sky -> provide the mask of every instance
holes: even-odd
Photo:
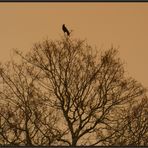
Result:
[[[98,2],[94,3],[62,2],[63,3],[58,2],[54,3],[53,2],[41,3],[43,2],[29,3],[25,2],[25,3],[20,2],[16,3],[10,3],[0,3],[0,62],[6,61],[13,55],[12,52],[13,49],[18,49],[25,52],[29,51],[32,47],[34,43],[41,41],[48,38],[52,40],[59,39],[63,34],[61,27],[62,27],[62,24],[66,24],[67,28],[72,31],[72,37],[80,39],[86,39],[89,44],[100,49],[104,50],[109,49],[112,45],[115,47],[119,47],[119,56],[125,63],[125,67],[129,75],[136,79],[136,80],[140,82],[147,88],[148,86],[148,69],[147,65],[148,61],[148,3],[143,3],[137,2],[132,3],[112,2]]]

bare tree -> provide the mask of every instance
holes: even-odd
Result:
[[[113,133],[115,129],[117,131],[115,135],[110,140],[109,138],[108,143],[111,145],[125,146],[123,145],[132,146],[147,146],[148,144],[148,101],[147,97],[145,97],[141,100],[138,100],[129,104],[126,108],[122,108],[122,109],[120,112],[116,113],[116,117],[114,118],[118,119],[118,121],[112,129],[112,131]]]
[[[1,87],[0,94],[1,99],[0,110],[0,145],[25,145],[27,146],[38,145],[48,146],[55,142],[57,137],[61,134],[57,127],[56,128],[56,123],[58,120],[57,116],[53,109],[47,105],[46,91],[43,92],[43,88],[38,84],[39,80],[40,71],[37,71],[35,67],[33,67],[25,62],[24,61],[18,64],[12,61],[3,66],[1,64],[1,70],[0,74],[1,78],[1,82],[0,87]],[[49,99],[48,102],[49,104]]]
[[[40,71],[42,71],[41,77],[42,77],[41,83],[51,95],[48,99],[50,103],[50,107],[54,107],[60,115],[60,123],[58,128],[66,135],[57,137],[57,145],[61,144],[64,145],[64,144],[72,146],[81,145],[89,145],[93,146],[98,145],[111,145],[108,143],[108,139],[112,139],[118,132],[118,130],[114,130],[114,126],[118,121],[119,119],[114,118],[116,112],[120,111],[125,108],[126,104],[133,101],[138,98],[141,99],[145,91],[141,84],[131,78],[127,78],[125,75],[123,64],[117,56],[117,50],[112,47],[112,48],[99,55],[97,51],[90,46],[84,41],[79,40],[75,40],[67,38],[64,38],[58,41],[50,41],[46,40],[42,43],[38,43],[34,45],[33,50],[28,54],[24,57],[21,53],[17,53],[24,59],[29,63],[30,63]]]

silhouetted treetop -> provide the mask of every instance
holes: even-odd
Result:
[[[45,145],[61,145],[76,146],[81,145],[94,146],[101,145],[105,146],[114,145],[130,145],[135,139],[137,145],[146,145],[147,131],[145,131],[147,121],[146,110],[142,110],[143,102],[147,103],[143,98],[147,99],[145,93],[145,89],[141,84],[131,77],[126,77],[123,63],[118,56],[118,50],[113,47],[105,51],[100,52],[92,47],[84,40],[70,38],[64,37],[59,40],[52,41],[50,40],[44,40],[43,42],[34,44],[34,45],[31,51],[25,55],[17,51],[17,53],[27,65],[23,67],[22,64],[22,69],[30,65],[33,69],[30,76],[23,75],[24,72],[17,74],[13,73],[13,75],[19,78],[21,74],[26,81],[29,77],[36,81],[34,87],[30,87],[37,93],[31,98],[34,100],[40,100],[45,105],[39,108],[38,104],[35,105],[37,114],[36,116],[31,104],[26,104],[29,109],[30,116],[27,119],[28,126],[26,135],[28,135],[26,138],[30,139],[32,145],[38,145],[43,143]],[[10,80],[8,82],[5,78],[6,73],[4,71],[0,73],[4,84],[11,89],[17,85],[17,81],[14,81],[8,74]],[[132,135],[127,132],[131,125],[133,134],[133,135],[137,133],[136,129],[141,130],[139,134],[142,138],[137,139],[133,136],[130,138],[126,138]],[[32,129],[33,126],[39,134],[39,144],[37,142],[34,138],[29,137],[29,134],[33,136]],[[20,93],[19,88],[14,90],[15,97],[11,96],[8,91],[4,91],[10,96],[11,100],[16,99],[21,100],[24,98],[19,98],[16,94]],[[24,92],[28,95],[28,81],[20,84]],[[144,112],[141,114],[139,113],[138,119],[133,115],[139,106],[140,107],[139,112]],[[32,123],[32,119],[38,121],[39,126],[37,124]],[[129,123],[133,117],[135,123]],[[44,108],[46,108],[46,117],[44,114]],[[19,108],[25,107],[22,103]],[[137,127],[139,122],[142,127]],[[10,124],[4,125],[9,128]],[[28,103],[32,99],[28,99]],[[129,107],[132,103],[132,108]],[[48,129],[52,127],[51,131]],[[26,116],[28,115],[23,112]],[[12,79],[13,83],[10,81]],[[22,115],[21,118],[23,120]]]

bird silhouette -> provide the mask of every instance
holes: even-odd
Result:
[[[64,32],[65,33],[66,32],[69,37],[70,33],[68,29],[66,27],[64,23],[62,26],[63,33]]]

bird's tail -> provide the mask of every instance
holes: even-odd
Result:
[[[70,30],[67,34],[69,37],[73,31],[74,30]]]

